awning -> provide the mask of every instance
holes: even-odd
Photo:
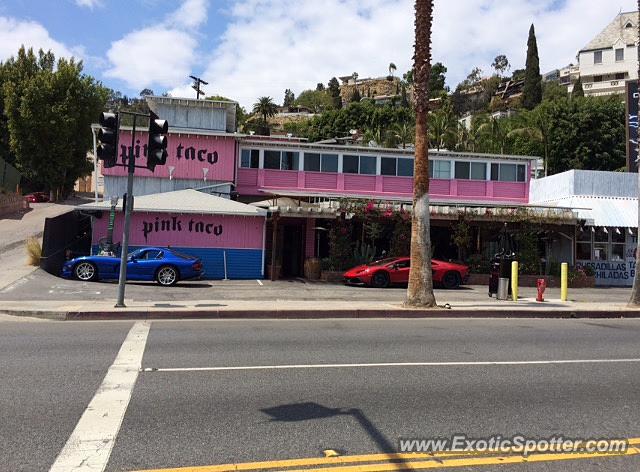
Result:
[[[191,189],[180,190],[140,196],[136,196],[134,200],[134,211],[140,212],[211,214],[237,216],[266,216],[267,212],[261,208]],[[81,210],[110,210],[111,206],[110,201],[105,201],[80,205],[75,208]],[[119,200],[115,210],[122,211],[122,199]]]
[[[581,220],[586,220],[586,224],[590,226],[607,227],[623,227],[638,228],[638,200],[634,198],[615,197],[579,196],[575,195],[569,197],[540,203],[549,206],[568,207],[573,209]]]

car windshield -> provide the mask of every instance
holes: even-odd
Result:
[[[370,266],[380,266],[385,265],[391,263],[396,260],[398,259],[396,258],[387,258],[379,260],[369,263]]]

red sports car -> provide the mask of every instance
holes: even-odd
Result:
[[[410,267],[410,258],[406,257],[395,257],[375,261],[368,264],[359,266],[349,270],[343,275],[345,284],[366,285],[376,287],[386,287],[393,284],[407,284],[408,282]],[[432,260],[433,281],[448,289],[452,289],[458,287],[467,280],[469,272],[468,267],[464,265],[436,260]]]
[[[33,192],[35,193],[28,194],[23,197],[30,203],[36,203],[47,202],[49,201],[49,197],[46,193],[42,192]]]

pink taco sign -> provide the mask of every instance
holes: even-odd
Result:
[[[136,177],[147,177],[181,179],[204,179],[212,181],[234,181],[236,145],[234,137],[230,136],[217,136],[176,133],[169,133],[167,150],[168,154],[166,165],[156,167],[154,173],[145,168],[136,168]],[[146,166],[148,132],[136,132],[136,138],[133,148],[137,166]],[[121,131],[119,138],[118,164],[126,164],[131,150],[131,131]],[[103,168],[103,174],[109,176],[127,176],[126,167]]]

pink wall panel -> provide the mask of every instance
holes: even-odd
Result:
[[[289,188],[296,188],[298,183],[298,172],[294,171],[286,171],[266,169],[264,171],[264,186],[268,187]]]
[[[527,197],[527,185],[523,182],[494,182],[494,186],[493,195],[494,198],[512,198],[519,199]]]
[[[235,150],[236,146],[234,137],[193,135],[173,132],[168,135],[168,157],[165,166],[157,166],[154,173],[146,169],[136,169],[136,176],[169,178],[169,166],[175,167],[172,177],[176,179],[203,179],[203,168],[208,169],[206,180],[233,181],[235,168]],[[148,132],[137,132],[136,137],[137,143],[136,152],[140,159],[136,158],[136,165],[146,166],[146,144],[148,140]],[[121,130],[119,140],[118,163],[121,164],[126,160],[122,157],[129,155],[127,150],[131,145],[131,132]],[[121,176],[126,176],[127,172],[125,167],[116,167],[102,170],[104,175]]]
[[[451,181],[447,180],[435,179],[431,179],[429,187],[429,195],[450,195],[450,185]]]
[[[413,179],[409,177],[403,177],[383,176],[383,192],[388,193],[413,194]]]
[[[457,196],[486,196],[486,181],[466,180],[457,180]]]
[[[134,246],[164,246],[204,248],[233,248],[262,249],[263,243],[263,227],[265,223],[265,217],[250,217],[219,215],[180,214],[158,213],[133,213],[131,223],[130,244]],[[108,213],[104,211],[102,219],[94,219],[93,234],[93,243],[97,244],[100,238],[105,237],[107,233]],[[123,214],[119,211],[116,216],[114,231],[114,242],[121,242],[123,226]]]
[[[365,175],[348,174],[344,174],[344,189],[354,191],[375,191],[375,183],[376,181],[375,176]]]
[[[333,173],[328,173],[306,172],[305,175],[305,188],[327,189],[331,189],[333,190],[337,189],[337,174]]]
[[[240,168],[238,171],[238,178],[237,176],[239,186],[257,186],[258,180],[258,169],[253,169]]]

